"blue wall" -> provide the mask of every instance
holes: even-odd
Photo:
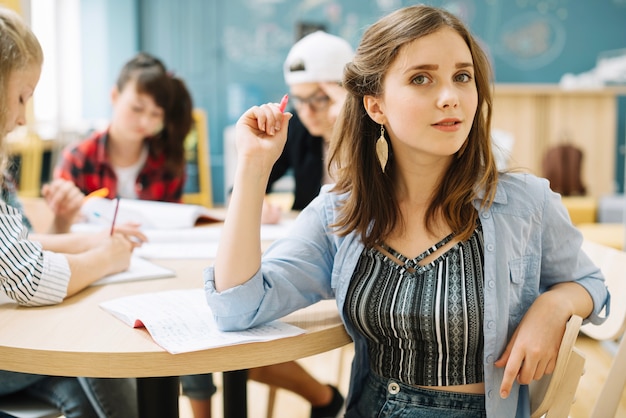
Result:
[[[167,0],[82,0],[86,43],[85,64],[93,78],[85,80],[85,90],[90,99],[85,101],[85,117],[108,116],[108,92],[121,63],[139,48],[158,55],[186,81],[192,92],[196,105],[208,111],[213,188],[216,202],[223,202],[223,129],[233,123],[245,109],[254,104],[279,100],[286,90],[282,75],[282,63],[296,37],[296,21],[324,24],[329,32],[342,36],[356,46],[365,28],[382,15],[394,9],[418,2],[402,0],[295,1],[291,0],[256,1],[252,0],[179,0],[175,2]],[[497,82],[516,83],[557,83],[566,71],[577,74],[593,69],[599,52],[626,47],[626,0],[444,0],[424,2],[445,7],[462,17],[484,44],[492,59]],[[625,100],[621,100],[618,139],[623,145],[626,108]],[[623,157],[616,152],[618,162],[617,183],[623,183]],[[92,68],[94,62],[100,63],[100,68]],[[93,43],[102,45],[100,50],[95,49]],[[105,57],[93,57],[101,52]]]
[[[118,73],[125,61],[137,51],[139,47],[137,28],[138,17],[137,6],[134,1],[120,0],[82,0],[80,13],[83,24],[81,28],[81,45],[83,84],[82,92],[83,108],[83,117],[88,120],[108,119],[110,112],[110,94]]]

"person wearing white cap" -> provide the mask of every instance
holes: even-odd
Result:
[[[301,210],[318,194],[322,184],[332,182],[326,170],[327,153],[330,140],[337,116],[345,100],[346,92],[341,85],[345,65],[352,60],[355,51],[345,39],[318,30],[304,37],[294,44],[288,54],[283,66],[284,79],[289,88],[290,103],[293,105],[294,115],[290,122],[287,143],[281,156],[275,163],[268,183],[267,192],[271,192],[273,184],[289,170],[293,171],[295,183],[293,210]]]
[[[346,96],[346,92],[341,85],[344,65],[351,60],[354,53],[349,43],[339,37],[318,31],[304,37],[293,45],[284,63],[284,78],[290,90],[289,97],[295,111],[289,125],[288,140],[283,153],[274,166],[268,188],[291,169],[295,178],[294,202],[292,209],[297,210],[303,209],[319,192],[321,185],[330,181],[325,169],[326,155],[330,138],[337,116]],[[343,406],[344,398],[336,387],[319,382],[298,363],[293,361],[248,370],[248,379],[278,387],[296,393],[311,403],[311,418],[331,418],[337,416]],[[211,403],[210,398],[215,391],[210,374],[184,377],[183,387],[190,400],[194,418],[210,418]],[[280,218],[280,209],[265,201],[263,208],[263,223],[276,223]]]

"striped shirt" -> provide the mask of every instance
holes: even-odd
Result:
[[[349,285],[344,311],[348,319],[367,341],[370,366],[375,373],[383,377],[394,378],[408,384],[426,386],[446,386],[484,382],[483,355],[483,244],[482,229],[479,225],[469,240],[458,243],[426,265],[419,265],[420,261],[450,241],[452,236],[447,237],[414,259],[409,259],[384,244],[381,250],[376,248],[364,249]],[[397,259],[393,260],[385,252]]]
[[[71,273],[67,259],[63,255],[42,250],[41,244],[27,239],[28,231],[23,223],[22,212],[0,200],[0,286],[7,295],[20,305],[35,306],[50,305],[59,303],[65,298]]]

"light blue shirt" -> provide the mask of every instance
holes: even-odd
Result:
[[[547,181],[528,174],[501,174],[493,205],[487,210],[480,209],[480,200],[475,201],[484,234],[484,361],[486,408],[488,417],[530,417],[530,404],[527,386],[515,384],[508,398],[502,400],[498,394],[504,371],[494,365],[526,311],[542,291],[559,282],[575,281],[587,289],[593,300],[594,310],[586,320],[599,325],[605,319],[601,314],[608,313],[610,297],[601,272],[581,250],[582,235],[572,224],[559,195],[551,191]],[[264,253],[260,270],[246,283],[217,294],[215,290],[212,266],[205,270],[205,287],[207,298],[219,327],[226,330],[244,329],[276,319],[323,299],[335,298],[347,331],[355,342],[355,360],[353,364],[348,402],[348,409],[362,390],[369,366],[366,342],[344,318],[343,311],[348,285],[364,247],[358,235],[353,232],[341,237],[328,227],[335,222],[341,196],[331,192],[329,186],[325,186],[318,197],[300,213],[288,236],[277,241]]]

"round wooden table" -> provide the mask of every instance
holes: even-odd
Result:
[[[157,345],[146,330],[132,328],[99,307],[100,302],[128,295],[169,290],[203,287],[202,271],[211,262],[207,260],[164,260],[157,263],[176,270],[176,277],[105,285],[91,287],[55,306],[32,308],[20,307],[7,299],[0,301],[0,368],[6,370],[50,375],[100,377],[138,377],[138,384],[141,416],[178,416],[178,376],[198,373],[240,371],[224,379],[225,408],[232,408],[226,416],[245,416],[245,369],[289,361],[329,351],[351,342],[338,315],[335,301],[324,301],[285,317],[284,321],[304,329],[305,334],[268,342],[242,344],[174,355],[167,352]],[[230,403],[227,396],[235,397]]]

